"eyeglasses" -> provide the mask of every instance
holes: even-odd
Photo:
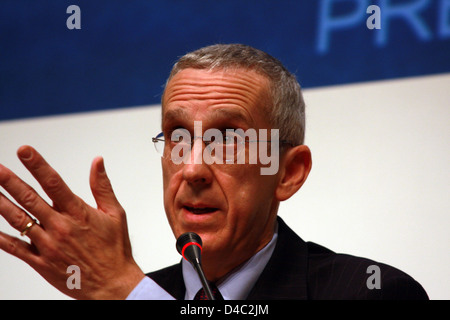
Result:
[[[284,140],[278,141],[278,138],[274,141],[270,140],[257,140],[256,131],[250,129],[245,132],[241,129],[234,130],[230,129],[223,131],[216,129],[209,129],[201,136],[191,138],[190,132],[187,129],[179,128],[172,131],[170,140],[166,140],[163,132],[152,138],[156,151],[164,158],[170,158],[176,163],[180,163],[190,156],[190,154],[196,140],[201,139],[205,145],[206,152],[203,152],[203,156],[206,163],[232,164],[233,163],[245,163],[246,159],[250,163],[257,163],[257,159],[258,153],[256,148],[246,147],[252,143],[259,143],[262,148],[268,143],[276,143],[286,145],[295,146],[291,142]],[[278,145],[273,146],[278,148]]]

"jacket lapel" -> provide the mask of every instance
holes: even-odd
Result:
[[[176,299],[179,300],[184,300],[185,292],[185,286],[183,277],[182,272],[182,266],[181,262],[177,264],[154,272],[146,274],[151,278],[159,285]]]
[[[302,300],[307,299],[307,275],[308,253],[306,243],[288,227],[280,217],[278,217],[278,238],[277,243],[271,258],[253,288],[248,297],[249,300],[277,299],[278,300]]]

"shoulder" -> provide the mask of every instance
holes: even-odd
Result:
[[[426,292],[419,283],[406,273],[392,266],[369,259],[346,254],[336,253],[324,247],[308,241],[307,245],[308,251],[308,292],[310,297],[314,299],[384,299],[395,300],[406,299],[410,300],[417,299],[428,299]]]

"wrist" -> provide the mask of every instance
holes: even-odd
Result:
[[[125,271],[122,267],[121,274],[113,277],[108,281],[104,283],[102,287],[97,290],[91,295],[90,299],[97,300],[124,300],[142,280],[146,276],[142,271],[136,264],[132,266],[128,266]]]

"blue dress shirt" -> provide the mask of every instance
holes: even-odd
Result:
[[[269,260],[272,254],[276,244],[278,233],[278,226],[277,226],[273,237],[269,243],[247,261],[227,275],[226,277],[216,284],[224,299],[225,300],[243,300],[247,297]],[[128,296],[126,300],[175,300],[172,296],[149,277],[145,277]],[[186,289],[185,300],[193,300],[196,294],[202,287],[201,282],[195,270],[190,263],[183,259],[182,264],[182,271]]]

